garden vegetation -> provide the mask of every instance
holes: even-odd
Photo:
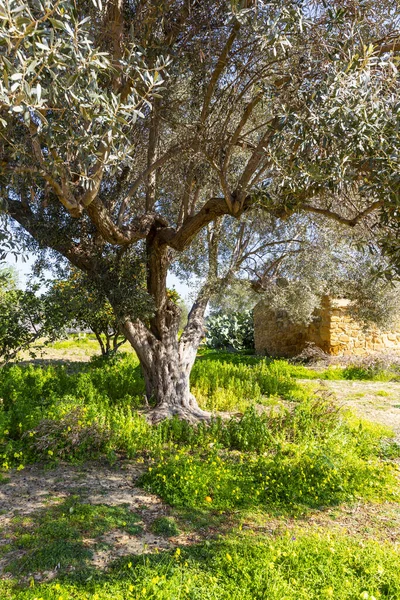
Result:
[[[393,546],[333,532],[307,533],[303,528],[270,538],[242,531],[241,522],[254,511],[292,519],[345,502],[364,501],[399,501],[398,476],[394,459],[400,453],[387,428],[362,421],[340,409],[331,399],[296,381],[298,377],[362,378],[361,370],[332,368],[319,374],[301,366],[248,355],[203,351],[192,372],[192,384],[204,409],[230,411],[226,418],[216,417],[208,424],[193,425],[175,418],[151,426],[145,418],[144,382],[136,356],[122,353],[109,359],[95,358],[90,363],[62,366],[11,365],[0,370],[0,458],[4,480],[10,468],[22,469],[36,460],[50,467],[60,461],[76,463],[90,459],[106,459],[113,464],[126,457],[144,466],[138,484],[159,496],[175,510],[181,525],[167,518],[154,522],[155,533],[171,537],[196,520],[228,518],[236,523],[226,535],[164,553],[117,560],[105,573],[91,567],[91,550],[82,542],[89,531],[97,535],[113,529],[140,531],[136,516],[122,507],[85,504],[73,497],[39,514],[34,521],[14,519],[13,536],[3,551],[22,550],[23,555],[7,565],[11,579],[0,582],[1,597],[25,600],[160,598],[271,598],[293,600],[300,598],[395,599],[400,595],[399,559]],[[17,590],[14,583],[33,571],[52,568],[56,556],[59,567],[57,580]],[[399,377],[395,369],[385,371],[384,378]]]

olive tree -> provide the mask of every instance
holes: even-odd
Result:
[[[209,299],[235,277],[248,276],[250,264],[268,255],[268,247],[292,245],[294,240],[281,237],[281,223],[296,214],[328,218],[350,228],[378,213],[387,219],[386,225],[397,220],[398,188],[398,91],[399,9],[391,0],[271,0],[109,0],[92,4],[87,0],[0,0],[0,57],[3,73],[0,89],[0,161],[3,210],[15,225],[19,241],[26,231],[42,247],[58,253],[87,274],[112,305],[123,332],[140,359],[148,395],[156,399],[155,419],[175,414],[189,419],[208,418],[189,391],[189,376],[203,332],[204,318]],[[194,275],[202,282],[179,340],[179,308],[168,296],[166,283],[169,269],[184,277]],[[145,268],[145,287],[139,273]]]

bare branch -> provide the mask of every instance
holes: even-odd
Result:
[[[99,192],[104,172],[104,169],[110,152],[112,140],[112,132],[109,131],[101,143],[98,158],[92,172],[90,179],[90,189],[87,190],[80,199],[80,204],[86,209],[97,196]]]
[[[144,180],[155,170],[161,167],[169,160],[180,152],[184,151],[185,146],[179,145],[174,145],[141,173],[134,182],[123,200],[120,207],[118,218],[118,225],[122,227],[124,213],[131,199],[135,194]]]
[[[238,184],[236,194],[240,202],[246,192],[247,188],[250,181],[265,155],[266,149],[273,135],[279,130],[283,128],[284,123],[282,119],[278,117],[271,119],[270,125],[260,140],[255,150],[249,160],[243,172]]]
[[[380,209],[383,205],[383,201],[379,200],[374,202],[364,210],[359,213],[353,218],[346,218],[339,214],[328,209],[321,208],[306,204],[301,205],[301,210],[305,210],[304,211],[322,215],[328,218],[336,221],[340,223],[351,227],[355,227],[359,222],[367,216],[376,211]]]
[[[237,20],[217,61],[216,66],[213,72],[208,85],[204,98],[203,106],[200,119],[203,123],[207,116],[212,96],[220,76],[225,68],[228,55],[231,49],[240,28],[240,24]]]
[[[147,169],[151,168],[156,159],[158,150],[159,130],[159,123],[160,125],[159,117],[157,113],[157,106],[158,102],[155,102],[152,112],[149,129],[149,139],[147,153]],[[146,212],[153,210],[156,198],[156,170],[154,169],[147,175],[146,196]]]
[[[242,131],[251,115],[255,107],[262,100],[262,95],[258,94],[248,103],[244,111],[241,119],[232,136],[227,149],[225,159],[223,164],[222,169],[224,173],[229,163],[229,162],[233,147],[235,146],[238,141]]]
[[[400,32],[396,31],[389,36],[373,42],[373,44],[379,54],[383,54],[389,52],[400,52]]]

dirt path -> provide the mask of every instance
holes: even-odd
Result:
[[[394,432],[396,441],[400,443],[400,383],[357,381],[342,381],[318,380],[318,385],[320,389],[327,389],[333,393],[341,404],[352,409],[361,417],[386,426],[391,428]]]

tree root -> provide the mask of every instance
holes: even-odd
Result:
[[[170,419],[176,417],[189,423],[195,425],[201,423],[210,423],[212,416],[211,412],[204,411],[197,406],[188,406],[168,404],[163,403],[156,407],[143,413],[150,424],[156,424],[166,419]]]

